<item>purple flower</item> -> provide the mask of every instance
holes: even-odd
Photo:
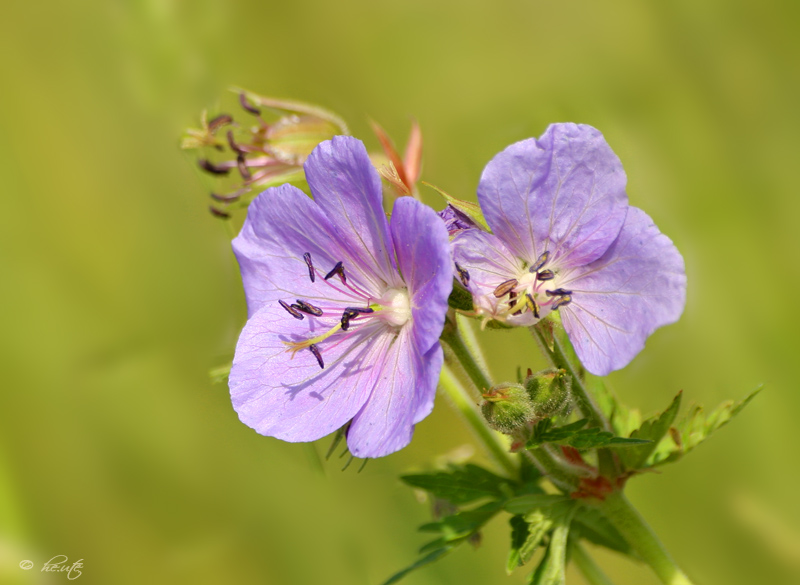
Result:
[[[475,228],[459,232],[453,239],[456,274],[472,293],[478,314],[513,325],[531,326],[556,309],[581,362],[592,374],[605,375],[628,364],[644,346],[646,338],[658,327],[678,320],[685,303],[686,278],[682,256],[642,210],[629,206],[625,189],[626,177],[621,164],[598,130],[586,125],[553,124],[539,140],[529,139],[513,144],[493,158],[483,172],[478,189],[478,199],[492,234]]]
[[[338,136],[317,146],[305,164],[305,174],[315,200],[289,185],[268,189],[251,203],[243,229],[232,244],[241,268],[249,316],[238,342],[229,381],[233,404],[241,420],[259,433],[292,442],[317,440],[350,422],[346,441],[352,454],[361,458],[385,456],[409,444],[415,424],[430,414],[443,358],[439,341],[452,284],[451,263],[447,231],[435,212],[408,196],[397,199],[389,222],[382,208],[381,181],[360,140]]]

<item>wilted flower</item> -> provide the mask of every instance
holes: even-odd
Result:
[[[586,369],[600,376],[625,366],[643,348],[646,338],[657,328],[678,319],[684,307],[686,280],[682,256],[642,210],[629,206],[625,189],[626,177],[621,164],[598,130],[586,125],[553,124],[539,140],[528,139],[509,146],[491,160],[482,174],[477,195],[491,233],[478,229],[461,230],[453,239],[456,276],[471,291],[478,314],[512,325],[530,326],[558,309],[567,334]]]
[[[303,179],[302,166],[307,157],[319,143],[338,134],[347,134],[346,123],[335,114],[317,106],[291,100],[282,100],[242,91],[239,95],[239,102],[248,117],[256,119],[254,125],[240,124],[230,114],[220,114],[209,121],[204,111],[201,120],[201,128],[187,130],[182,142],[182,148],[204,150],[198,163],[203,170],[219,178],[227,177],[227,187],[210,194],[215,203],[210,207],[213,214],[227,218],[230,206],[246,206],[252,198],[247,195],[256,190],[289,182],[300,183]],[[269,123],[265,119],[264,110],[277,113],[281,116]]]
[[[440,341],[452,281],[447,230],[434,211],[408,196],[397,199],[389,222],[382,208],[381,182],[361,141],[339,135],[319,145],[305,162],[305,172],[314,200],[290,185],[268,189],[251,203],[244,226],[233,244],[241,269],[250,317],[239,338],[229,381],[234,406],[241,420],[262,434],[293,442],[316,440],[348,424],[347,443],[352,454],[359,457],[380,457],[408,445],[415,425],[430,413],[443,359]]]

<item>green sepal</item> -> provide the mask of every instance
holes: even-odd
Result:
[[[474,310],[472,294],[467,290],[454,278],[453,287],[451,293],[448,298],[448,306],[454,309],[465,311],[472,311]]]
[[[686,416],[675,427],[674,431],[660,443],[651,458],[650,466],[654,467],[676,461],[693,450],[713,433],[724,426],[735,416],[740,413],[764,387],[760,386],[744,399],[738,402],[726,401],[704,418],[702,406],[694,406]]]
[[[457,465],[453,464],[448,471],[438,471],[429,473],[404,475],[400,477],[403,482],[413,487],[425,490],[437,498],[446,500],[454,504],[461,505],[484,498],[505,499],[510,490],[510,481],[474,464]]]
[[[679,392],[665,411],[659,415],[648,419],[642,423],[639,429],[635,430],[630,434],[630,438],[649,439],[650,443],[638,446],[620,453],[621,461],[630,469],[640,469],[646,466],[649,459],[669,430],[677,415],[681,402],[682,392]]]
[[[209,377],[212,384],[217,384],[227,382],[232,366],[232,362],[227,364],[221,365],[212,369],[208,373]]]
[[[244,94],[249,101],[257,106],[269,108],[280,113],[287,112],[297,114],[302,114],[312,116],[328,122],[337,128],[335,134],[348,135],[349,131],[347,125],[343,119],[333,112],[322,107],[302,101],[267,97],[250,91],[235,87],[231,87],[231,91],[238,94]]]
[[[458,199],[450,195],[439,188],[422,180],[422,184],[428,186],[436,191],[451,205],[459,211],[465,214],[479,226],[486,231],[491,231],[478,204]]]

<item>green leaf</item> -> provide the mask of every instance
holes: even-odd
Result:
[[[424,557],[418,560],[409,566],[394,574],[386,581],[381,585],[391,585],[398,582],[409,573],[424,566],[432,563],[441,558],[453,549],[457,545],[447,545],[434,550]]]
[[[549,494],[529,494],[510,499],[502,506],[506,511],[513,514],[526,514],[535,510],[540,509],[548,508],[558,504],[571,501],[568,496]]]
[[[572,529],[577,537],[582,537],[593,543],[627,555],[633,556],[633,552],[629,544],[622,535],[608,520],[600,511],[593,507],[582,506],[577,511],[573,520]]]
[[[596,426],[588,429],[582,428],[588,423],[588,419],[583,419],[564,426],[552,428],[552,419],[544,419],[534,427],[533,436],[526,445],[527,448],[534,448],[544,443],[552,443],[571,446],[581,450],[605,447],[612,448],[636,446],[651,442],[645,439],[616,437],[611,432],[603,431]]]
[[[731,419],[742,411],[764,387],[760,386],[740,402],[726,401],[705,417],[701,406],[694,406],[683,420],[677,424],[675,430],[662,443],[656,451],[652,459],[651,466],[656,466],[676,461],[693,450],[713,433],[727,424]]]
[[[448,306],[454,309],[466,311],[472,311],[474,310],[472,294],[463,287],[461,283],[454,279],[452,291],[448,298]]]
[[[542,510],[536,510],[524,516],[524,518],[528,526],[526,538],[520,548],[519,559],[521,565],[527,563],[531,558],[536,550],[543,541],[545,536],[550,532],[554,524],[553,518]]]
[[[509,523],[511,527],[511,545],[506,567],[506,572],[510,575],[517,567],[522,565],[520,558],[520,549],[527,539],[528,533],[528,524],[522,515],[515,515],[510,518]]]
[[[532,575],[529,584],[534,585],[565,585],[565,576],[567,545],[571,521],[578,507],[577,502],[572,502],[569,507],[565,508],[564,512],[554,519],[554,526],[546,553],[536,570]]]
[[[659,415],[651,418],[642,423],[641,427],[631,433],[631,438],[638,439],[648,439],[650,443],[629,449],[620,455],[623,462],[629,469],[639,469],[646,466],[647,462],[671,427],[675,419],[681,403],[682,392],[679,392],[665,411]]]
[[[427,186],[435,190],[451,205],[466,215],[486,231],[491,231],[478,204],[458,199],[448,194],[439,188],[422,180],[422,184]]]
[[[409,485],[429,492],[436,497],[460,505],[484,498],[504,499],[509,491],[510,481],[474,464],[451,465],[450,470],[421,474],[416,474],[401,476],[401,480]]]
[[[458,513],[444,518],[438,521],[425,524],[419,527],[419,530],[425,532],[439,532],[445,540],[447,542],[463,539],[475,533],[489,520],[503,508],[503,502],[493,501],[472,510],[464,511]]]

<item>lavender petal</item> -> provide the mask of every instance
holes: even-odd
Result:
[[[676,321],[683,311],[686,297],[686,278],[683,258],[668,237],[661,233],[646,213],[636,207],[630,207],[624,224],[617,238],[602,257],[565,275],[559,285],[572,291],[572,303],[559,309],[567,333],[583,365],[592,373],[601,376],[625,366],[643,349],[646,338],[657,328]]]

